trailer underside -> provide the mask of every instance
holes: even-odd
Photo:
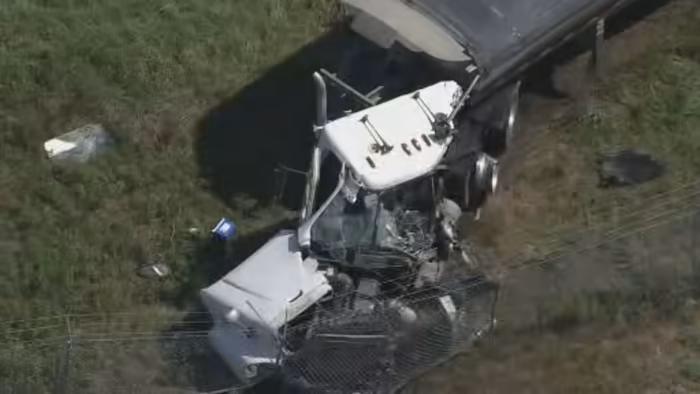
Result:
[[[476,69],[483,77],[475,90],[474,99],[485,96],[494,90],[514,80],[526,68],[586,28],[607,17],[634,0],[534,0],[525,2],[520,0],[476,0],[472,1],[450,0],[389,0],[378,2],[367,0],[343,0],[353,18],[353,29],[361,35],[382,46],[400,45],[429,56],[433,61],[441,63],[449,78],[465,83],[471,80],[470,74]],[[396,15],[410,15],[411,18],[401,18]]]

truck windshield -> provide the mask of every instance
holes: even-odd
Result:
[[[342,192],[332,197],[331,201],[311,230],[312,248],[315,252],[326,254],[335,259],[342,260],[351,260],[355,254],[392,253],[418,258],[422,253],[431,249],[434,243],[431,215],[433,209],[431,184],[422,181],[410,183],[389,191],[377,193],[360,190],[355,201],[351,203]]]

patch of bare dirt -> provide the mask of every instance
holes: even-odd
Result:
[[[599,327],[591,327],[576,333],[564,335],[541,334],[507,338],[498,338],[499,343],[486,343],[471,354],[460,357],[429,375],[416,386],[416,392],[511,394],[516,393],[558,394],[563,393],[689,393],[693,382],[681,381],[678,376],[677,362],[681,349],[678,327],[674,324],[662,322],[649,322],[636,329],[621,327],[603,332]]]

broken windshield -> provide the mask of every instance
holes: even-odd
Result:
[[[361,188],[354,200],[346,197],[346,193],[337,193],[311,229],[312,247],[317,253],[324,253],[337,260],[351,260],[356,254],[369,254],[387,252],[395,252],[417,258],[423,253],[432,248],[434,241],[431,214],[433,208],[432,183],[430,179],[405,184],[392,190],[379,193],[369,192]]]

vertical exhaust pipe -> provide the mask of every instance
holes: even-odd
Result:
[[[313,75],[315,85],[316,97],[316,118],[315,131],[320,131],[326,125],[328,121],[327,114],[327,89],[325,81],[322,76],[319,72],[315,72]]]
[[[311,215],[315,204],[315,195],[320,176],[321,154],[321,150],[318,144],[318,135],[325,127],[328,121],[327,112],[327,89],[325,81],[320,73],[316,72],[313,75],[316,94],[316,121],[314,126],[315,142],[313,149],[310,167],[307,176],[303,205],[301,212],[300,219],[302,223],[308,219]]]

